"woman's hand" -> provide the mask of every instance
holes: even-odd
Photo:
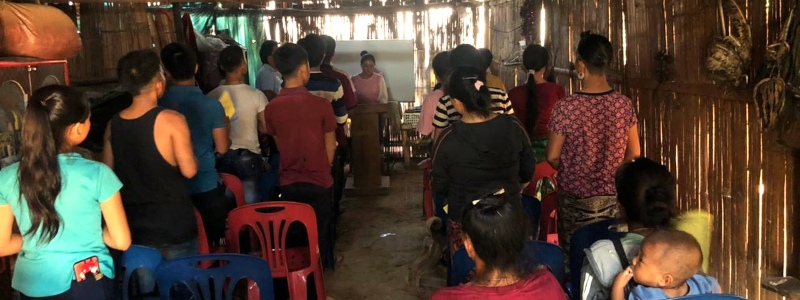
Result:
[[[621,300],[625,299],[625,288],[630,281],[633,277],[633,272],[632,267],[628,267],[617,275],[613,283],[611,290],[611,300]]]

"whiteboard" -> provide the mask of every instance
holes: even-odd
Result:
[[[390,101],[409,102],[415,102],[414,45],[413,40],[348,40],[336,42],[335,56],[332,61],[335,66],[345,71],[352,76],[361,73],[360,60],[360,53],[365,50],[375,57],[377,71],[382,73],[386,82]]]

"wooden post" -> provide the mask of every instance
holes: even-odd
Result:
[[[172,8],[173,20],[175,29],[176,37],[176,42],[183,44],[187,43],[183,27],[180,3],[173,3]]]

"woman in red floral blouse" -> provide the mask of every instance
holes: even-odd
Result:
[[[623,162],[639,156],[640,152],[636,112],[630,99],[612,88],[605,77],[614,55],[612,45],[605,36],[583,33],[577,49],[575,66],[582,88],[579,92],[559,101],[554,110],[548,127],[551,132],[546,152],[547,160],[558,171],[559,192],[558,218],[560,246],[569,254],[569,240],[573,232],[581,226],[617,216],[618,210],[615,192],[614,174],[616,170]]]

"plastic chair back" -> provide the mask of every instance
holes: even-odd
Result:
[[[122,299],[127,300],[129,299],[130,291],[130,280],[134,272],[138,269],[143,268],[155,274],[159,265],[163,260],[163,256],[159,250],[153,248],[137,245],[131,245],[122,255],[121,263],[124,270],[122,285]]]
[[[244,279],[251,280],[257,284],[261,300],[274,300],[274,294],[273,283],[269,265],[262,259],[252,256],[233,254],[211,254],[186,257],[163,262],[158,268],[156,275],[156,279],[162,299],[171,299],[170,292],[175,285],[181,284],[187,286],[195,299],[201,299],[232,300],[234,289],[238,282]],[[221,266],[204,270],[197,265],[207,261],[215,262],[220,261]]]
[[[448,286],[458,286],[459,284],[468,283],[468,275],[476,266],[474,261],[469,257],[465,248],[461,248],[453,254],[451,261],[451,269],[450,278],[448,278]]]
[[[697,295],[687,296],[674,299],[676,300],[748,300],[745,298],[737,295],[723,294],[705,294],[703,295]]]
[[[283,201],[272,201],[261,203],[251,204],[231,210],[228,217],[231,240],[228,249],[235,253],[241,253],[240,233],[249,228],[254,232],[261,250],[261,257],[269,263],[274,277],[288,277],[291,298],[299,300],[306,299],[306,281],[309,274],[314,273],[315,285],[318,299],[325,299],[325,295],[319,246],[318,229],[315,211],[311,206],[302,203]],[[295,222],[299,222],[306,227],[308,241],[309,263],[307,267],[300,269],[289,268],[291,262],[288,258],[295,253],[286,247],[287,237],[290,225]]]
[[[558,246],[550,243],[539,241],[527,241],[526,246],[525,253],[537,262],[548,267],[553,275],[554,275],[559,282],[563,282],[565,274],[564,271],[564,251]]]
[[[245,193],[243,185],[240,179],[236,176],[231,174],[223,173],[219,173],[219,175],[227,189],[229,189],[233,193],[238,207],[244,206],[246,204],[245,199]]]
[[[607,239],[618,239],[626,234],[609,230],[610,226],[620,223],[621,221],[617,219],[609,219],[586,225],[581,227],[575,231],[570,240],[570,274],[576,274],[580,274],[582,266],[586,256],[584,249],[588,248],[597,241]],[[571,281],[573,299],[579,299],[581,294],[581,279]],[[581,278],[579,276],[575,278]]]

